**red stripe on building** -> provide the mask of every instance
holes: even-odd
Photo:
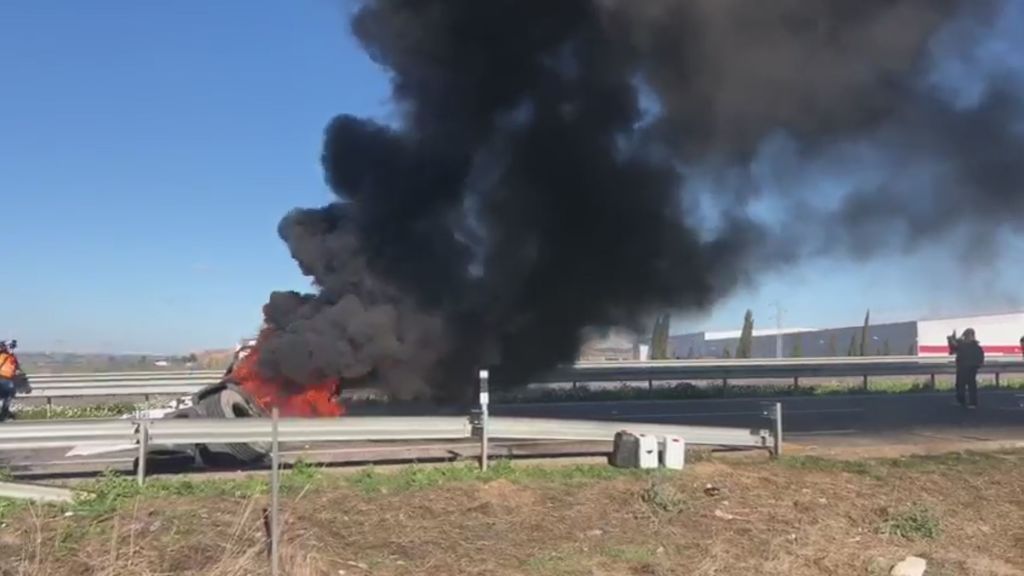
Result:
[[[986,354],[997,355],[1020,355],[1023,351],[1019,345],[983,345],[982,347]],[[919,354],[948,354],[949,350],[947,345],[919,345],[918,350]]]

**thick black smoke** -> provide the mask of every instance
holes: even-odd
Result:
[[[326,376],[372,381],[399,395],[469,391],[476,366],[498,365],[506,383],[517,383],[575,355],[586,327],[632,324],[653,310],[705,308],[760,270],[793,260],[809,251],[874,252],[897,238],[912,242],[988,216],[1019,225],[1022,171],[1019,94],[995,86],[977,106],[964,110],[936,96],[924,83],[935,35],[965,20],[982,29],[996,19],[1002,4],[994,0],[829,0],[821,2],[726,0],[379,0],[360,3],[351,28],[373,59],[391,72],[394,98],[404,117],[397,128],[346,115],[333,119],[326,131],[322,166],[339,202],[323,208],[295,211],[282,221],[279,232],[318,294],[275,293],[264,310],[271,334],[264,345],[264,368],[299,383]],[[752,216],[748,206],[768,194],[752,177],[708,194],[690,190],[686,176],[692,169],[745,173],[764,140],[781,132],[793,141],[802,161],[812,165],[845,146],[862,146],[894,154],[893,178],[826,207],[795,194],[776,199],[791,210],[770,224]],[[909,164],[940,168],[932,187],[900,174]],[[954,47],[977,40],[967,33]]]

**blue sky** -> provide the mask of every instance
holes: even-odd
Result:
[[[222,2],[127,0],[4,0],[0,26],[0,182],[6,219],[0,228],[5,243],[0,338],[17,337],[28,350],[175,352],[230,345],[257,327],[269,291],[307,286],[276,234],[277,221],[291,207],[320,205],[330,199],[318,163],[322,131],[329,118],[340,111],[388,119],[388,83],[385,74],[370,61],[348,35],[344,2],[321,0]],[[1018,307],[1014,288],[1024,279],[1020,272],[978,277],[978,285],[950,292],[936,276],[949,271],[940,249],[931,254],[861,263],[813,262],[763,279],[757,289],[743,290],[706,315],[679,317],[673,330],[738,327],[745,307],[753,308],[760,325],[772,324],[772,303],[782,301],[787,325],[814,326],[858,323],[869,305],[881,319]]]

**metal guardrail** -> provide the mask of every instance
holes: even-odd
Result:
[[[138,424],[128,419],[104,420],[83,419],[79,420],[45,421],[23,421],[4,422],[0,431],[0,450],[17,450],[55,448],[83,445],[117,445],[137,443]]]
[[[481,465],[486,468],[488,439],[528,439],[582,441],[611,441],[617,432],[625,430],[641,434],[683,437],[688,444],[767,449],[777,456],[781,450],[781,406],[776,403],[765,414],[761,427],[741,428],[506,417],[488,417],[486,411],[467,417],[391,417],[207,419],[201,418],[142,420],[120,419],[26,422],[7,422],[1,429],[0,450],[27,450],[88,445],[104,445],[139,451],[137,474],[141,483],[145,476],[145,456],[154,445],[180,445],[214,443],[293,443],[339,441],[411,441],[479,438],[481,445]]]
[[[861,357],[781,359],[685,360],[634,362],[589,362],[560,367],[534,379],[536,383],[598,382],[773,379],[791,379],[831,377],[934,376],[955,373],[955,365],[951,357],[890,356],[886,357]],[[30,375],[33,391],[29,396],[49,399],[77,397],[156,396],[191,394],[219,381],[224,373],[218,371],[197,371],[193,372],[142,372],[51,375]],[[997,376],[997,383],[1001,374],[1024,373],[1024,363],[1021,359],[992,357],[980,371]]]
[[[33,397],[54,398],[89,397],[186,395],[194,393],[206,386],[216,384],[223,376],[223,371],[195,371],[193,372],[149,372],[54,374],[30,375]]]
[[[771,430],[767,428],[755,428],[751,429],[718,427],[630,423],[607,421],[566,420],[535,418],[515,418],[490,416],[489,432],[492,438],[511,439],[539,439],[587,441],[612,439],[616,432],[626,429],[634,433],[655,436],[683,436],[688,444],[764,448],[772,448]]]
[[[272,430],[272,420],[265,418],[222,419],[188,418],[144,420],[130,419],[93,419],[46,421],[16,421],[4,423],[0,429],[0,450],[22,450],[89,445],[138,445],[145,427],[150,444],[176,444],[269,442]],[[278,420],[279,439],[283,442],[461,439],[472,437],[469,418],[456,417],[356,417],[334,418],[283,418]]]
[[[70,421],[6,422],[0,429],[0,450],[28,450],[86,445],[139,445],[143,427],[147,430],[149,444],[182,444],[270,442],[273,421],[268,418],[222,419],[189,418],[180,419],[132,420],[87,419]],[[756,429],[638,423],[611,421],[566,420],[491,416],[488,423],[490,437],[503,439],[576,440],[611,440],[617,432],[626,429],[644,434],[683,436],[690,444],[745,447],[770,447],[768,427]],[[281,442],[409,441],[466,439],[474,436],[474,425],[470,418],[457,416],[421,417],[353,417],[338,418],[282,418],[278,420],[278,437]]]
[[[931,376],[956,373],[956,365],[951,357],[923,357],[890,357],[706,360],[628,362],[592,362],[560,367],[536,379],[537,383],[617,381],[694,380],[791,379],[823,377],[922,376]],[[1024,361],[1018,358],[996,358],[989,359],[980,372],[991,374],[1024,373]]]
[[[9,422],[3,425],[0,437],[0,450],[28,450],[63,446],[110,445],[128,450],[137,447],[139,454],[136,472],[140,483],[144,482],[147,456],[152,445],[247,443],[271,443],[272,471],[276,476],[280,442],[355,441],[405,441],[480,438],[480,467],[487,469],[489,439],[612,440],[617,432],[623,431],[660,436],[680,436],[693,445],[713,445],[769,449],[776,456],[780,454],[782,445],[781,404],[773,402],[765,411],[762,426],[751,429],[736,428],[574,420],[561,420],[489,416],[489,375],[487,370],[480,370],[479,411],[468,416],[402,417],[279,418],[277,407],[272,409],[272,418],[218,418],[116,419],[26,422]]]
[[[224,370],[199,370],[197,371],[157,371],[123,372],[70,373],[54,374],[36,374],[31,376],[33,381],[63,383],[86,382],[92,382],[108,380],[119,381],[150,381],[163,379],[168,380],[194,381],[198,379],[217,379],[224,374]]]
[[[282,418],[278,420],[278,438],[280,442],[297,442],[435,440],[466,439],[472,436],[472,428],[467,417],[356,417],[334,418]],[[272,430],[272,420],[265,418],[246,418],[242,419],[172,419],[148,421],[149,441],[158,444],[186,444],[211,442],[226,443],[270,442]]]

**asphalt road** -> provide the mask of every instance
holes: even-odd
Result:
[[[607,402],[586,402],[567,404],[529,404],[494,406],[492,412],[497,415],[633,421],[654,423],[720,426],[755,426],[761,414],[763,402],[782,402],[784,433],[830,433],[840,431],[867,432],[884,432],[936,426],[959,426],[975,428],[1021,426],[1024,434],[1024,393],[1017,391],[985,391],[980,394],[978,410],[967,410],[958,405],[952,392],[926,393],[894,395],[849,395],[792,397],[775,399],[743,399]]]
[[[892,395],[848,395],[767,399],[743,399],[601,402],[501,405],[491,406],[495,415],[737,427],[761,427],[765,425],[762,415],[762,403],[778,401],[783,405],[784,438],[789,441],[857,445],[892,442],[897,435],[910,444],[940,435],[945,437],[1024,440],[1024,393],[987,390],[982,392],[978,410],[968,410],[957,405],[951,392]],[[304,456],[323,461],[392,461],[406,459],[436,459],[471,454],[476,446],[472,441],[447,443],[425,442],[416,447],[383,443],[323,444],[283,447],[293,457]],[[120,468],[130,468],[133,454],[126,453],[75,458],[66,458],[67,448],[0,454],[0,464],[27,471]],[[551,443],[498,443],[496,453],[525,455],[566,450]],[[428,407],[404,407],[400,412],[404,415],[437,413]],[[378,407],[354,410],[354,415],[384,414],[384,409]]]
[[[783,423],[785,433],[833,433],[839,431],[874,433],[940,426],[985,427],[1021,426],[1024,434],[1024,392],[1004,390],[986,390],[981,392],[978,410],[967,410],[958,405],[951,391],[931,393],[899,394],[797,396],[777,398],[743,398],[729,399],[602,401],[565,403],[534,403],[491,405],[491,414],[507,416],[630,421],[653,423],[740,427],[761,426],[762,406],[766,403],[781,402],[783,406]],[[436,409],[424,406],[404,406],[399,409],[377,406],[356,408],[350,412],[354,415],[424,415],[436,413]]]

